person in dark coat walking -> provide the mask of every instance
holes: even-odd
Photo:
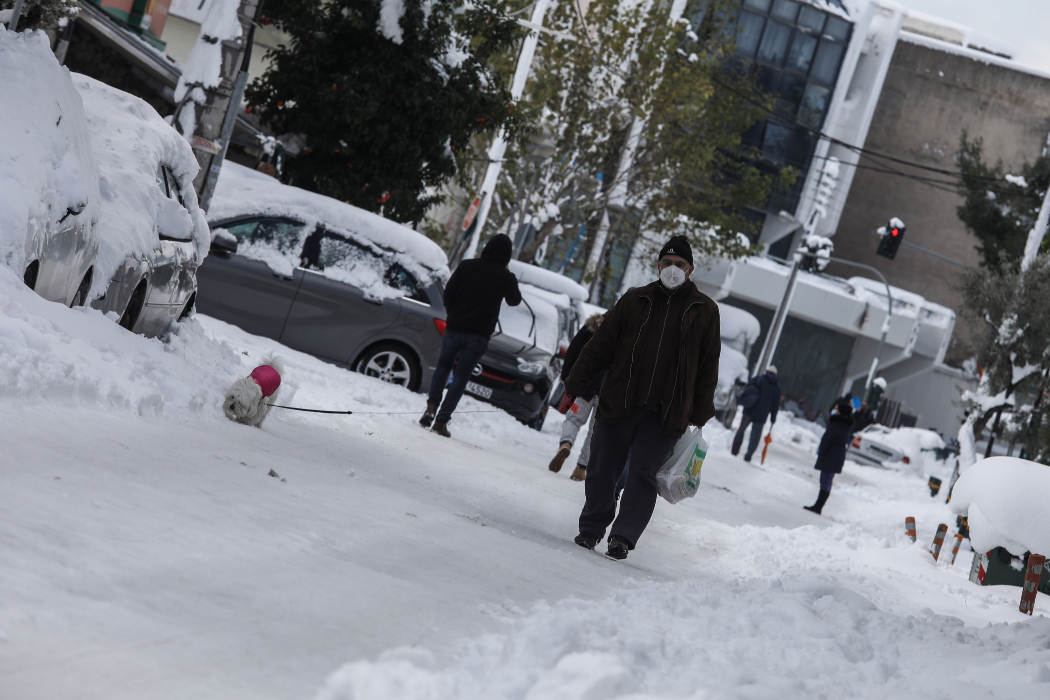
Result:
[[[509,306],[517,306],[522,300],[516,278],[508,269],[513,246],[510,238],[503,234],[497,234],[488,241],[480,258],[462,261],[445,286],[443,298],[446,309],[446,324],[438,361],[431,383],[426,411],[419,422],[424,427],[434,426],[431,430],[445,437],[450,437],[447,425],[464,392],[473,370],[488,347],[489,339],[496,327],[502,303],[505,299]],[[442,393],[455,366],[454,377],[442,404]]]
[[[570,478],[576,481],[584,481],[589,460],[591,435],[593,431],[594,409],[597,403],[597,397],[604,375],[600,375],[591,382],[577,399],[578,413],[568,412],[563,424],[558,451],[548,466],[551,472],[559,472],[565,461],[571,455],[571,450],[581,428],[590,422],[591,429],[584,442],[575,468]],[[604,318],[604,314],[592,314],[571,341],[564,358],[561,375],[563,382],[567,378],[583,348],[592,337]]]
[[[870,425],[876,422],[874,413],[872,412],[868,403],[864,400],[854,415],[854,420],[853,433],[854,435]]]
[[[743,459],[749,463],[760,442],[766,418],[771,416],[771,427],[776,421],[781,397],[777,369],[774,365],[770,365],[763,374],[752,380],[742,393],[757,390],[758,394],[757,400],[751,406],[743,408],[741,422],[732,444],[732,453],[735,457],[739,452],[743,442],[745,430],[751,426],[748,448]]]
[[[665,244],[657,259],[660,280],[626,292],[608,313],[590,341],[585,346],[565,382],[566,396],[558,409],[563,413],[597,376],[607,372],[600,392],[585,485],[586,501],[579,520],[579,533],[574,542],[592,550],[610,527],[607,556],[623,560],[635,546],[653,514],[657,497],[656,474],[674,445],[690,424],[701,428],[715,413],[713,398],[718,379],[718,363],[721,345],[718,306],[688,279],[694,268],[691,249],[686,238],[678,235]],[[616,513],[615,487],[630,454],[628,481]]]
[[[819,515],[829,496],[835,474],[841,473],[846,456],[847,446],[852,438],[853,419],[852,412],[852,403],[848,401],[839,401],[832,409],[825,432],[818,447],[818,457],[814,468],[820,471],[820,488],[816,504],[804,508]]]

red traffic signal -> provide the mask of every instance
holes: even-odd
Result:
[[[903,240],[906,228],[902,221],[895,217],[883,228],[878,231],[881,237],[876,253],[893,261]]]

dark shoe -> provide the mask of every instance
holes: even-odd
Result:
[[[571,480],[578,481],[585,481],[586,477],[586,468],[582,466],[577,465],[570,477]]]
[[[608,548],[606,554],[606,556],[616,560],[623,560],[627,558],[629,549],[628,543],[620,537],[610,537],[608,543]]]
[[[572,443],[566,442],[562,442],[557,453],[550,463],[549,466],[549,470],[556,473],[560,471],[565,461],[569,456],[571,451]]]
[[[591,535],[580,533],[574,538],[574,542],[578,545],[587,549],[593,550],[597,544],[599,540]]]
[[[820,515],[824,506],[830,495],[830,491],[820,490],[815,504],[811,506],[804,506],[804,509],[808,510],[816,514]]]
[[[426,411],[419,421],[419,423],[422,427],[427,428],[431,427],[438,409],[438,405],[428,402]]]
[[[450,433],[447,428],[448,421],[436,420],[433,425],[432,431],[444,437],[449,438],[451,437]]]

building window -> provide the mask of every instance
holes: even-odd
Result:
[[[761,88],[774,95],[776,115],[758,128],[749,131],[745,139],[758,149],[763,160],[777,167],[793,166],[805,174],[817,142],[812,131],[823,127],[832,92],[852,33],[852,25],[842,18],[799,0],[742,0],[737,16],[735,33],[738,55],[748,64]],[[804,176],[791,191],[776,193],[766,208],[796,210]]]

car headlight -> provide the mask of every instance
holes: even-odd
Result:
[[[542,374],[546,371],[547,366],[545,363],[535,362],[528,362],[524,361],[519,358],[518,363],[518,370],[525,374],[533,375],[536,376]]]
[[[526,382],[523,386],[523,391],[527,394],[533,394],[536,388],[534,384],[530,382]]]

